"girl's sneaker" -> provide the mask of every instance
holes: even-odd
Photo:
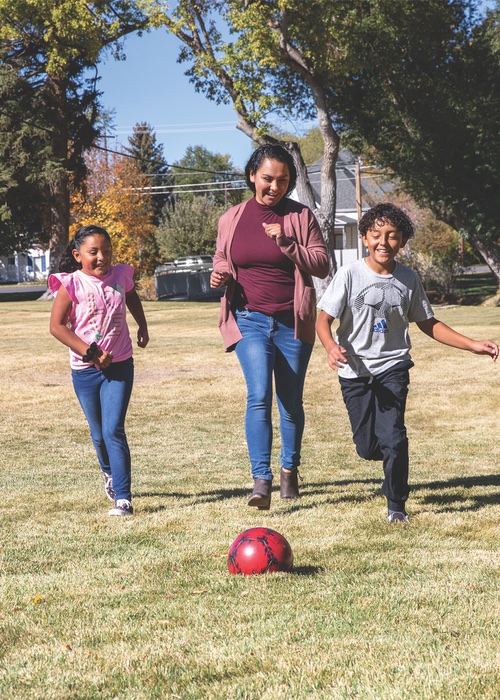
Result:
[[[119,499],[115,501],[115,507],[109,510],[109,515],[123,516],[129,516],[133,515],[133,509],[132,505],[130,501],[126,499]]]
[[[113,488],[112,475],[105,472],[103,472],[104,480],[104,487],[105,493],[109,500],[114,502],[116,494]]]

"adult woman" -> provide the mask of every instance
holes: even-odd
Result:
[[[272,383],[274,375],[280,420],[281,454],[280,494],[282,498],[297,498],[299,494],[297,469],[300,463],[301,442],[304,428],[303,391],[304,380],[315,337],[316,297],[311,276],[326,277],[329,269],[328,254],[316,219],[307,207],[287,198],[296,181],[296,170],[291,155],[280,146],[264,145],[253,153],[245,168],[247,184],[254,194],[253,198],[230,209],[220,220],[211,286],[217,288],[228,285],[221,303],[220,328],[227,352],[235,348],[247,385],[247,399],[245,429],[254,482],[248,505],[266,510],[270,507],[273,474],[270,465],[272,438]]]

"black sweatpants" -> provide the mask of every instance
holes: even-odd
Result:
[[[408,441],[404,420],[409,381],[409,371],[414,363],[409,360],[400,362],[381,374],[351,379],[339,378],[343,397],[349,416],[358,455],[365,460],[383,460],[384,479],[381,492],[387,497],[389,510],[403,510],[409,493],[408,478]]]

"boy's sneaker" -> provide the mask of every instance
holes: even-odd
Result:
[[[105,472],[103,472],[104,480],[104,489],[105,493],[109,500],[114,502],[116,494],[113,488],[112,475]]]
[[[123,516],[129,516],[133,515],[133,509],[132,505],[130,501],[126,499],[118,499],[115,503],[115,507],[109,510],[109,515]]]
[[[387,521],[392,523],[393,522],[407,522],[408,520],[408,514],[404,511],[392,511],[388,511]]]

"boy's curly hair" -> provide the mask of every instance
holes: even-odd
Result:
[[[414,236],[415,232],[415,227],[413,223],[406,213],[394,204],[386,202],[377,204],[367,211],[361,218],[358,225],[359,232],[362,236],[366,236],[367,232],[379,225],[389,223],[401,232],[405,241]]]

